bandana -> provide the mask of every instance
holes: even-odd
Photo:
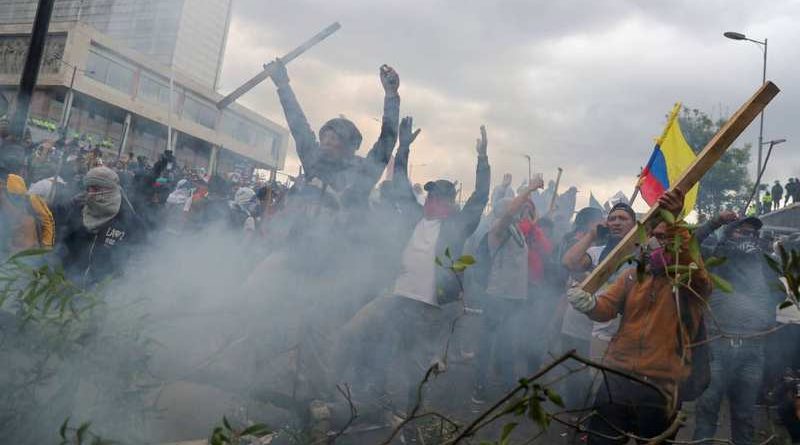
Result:
[[[86,187],[97,187],[98,191],[86,193],[86,201],[82,213],[84,226],[92,233],[96,232],[99,228],[113,219],[119,212],[121,206],[122,198],[118,175],[112,170],[106,167],[97,167],[90,170],[84,178],[84,183]]]
[[[447,219],[453,211],[453,206],[449,202],[439,199],[430,196],[425,202],[423,210],[424,210],[424,215],[426,219]]]

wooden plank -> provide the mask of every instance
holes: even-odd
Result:
[[[778,87],[772,82],[766,82],[727,122],[708,143],[679,179],[670,189],[688,192],[721,157],[727,149],[755,118],[780,91]],[[605,258],[581,284],[581,288],[587,292],[594,293],[604,284],[620,262],[635,248],[637,240],[635,230],[631,230]],[[660,207],[656,203],[644,217],[641,221],[646,225],[651,224],[658,218]]]
[[[217,108],[222,110],[263,81],[272,75],[272,66],[266,63],[263,67],[263,71],[246,82],[231,93],[226,96],[217,103]],[[340,23],[336,22],[320,32],[285,55],[280,60],[285,64],[287,64],[341,28]]]

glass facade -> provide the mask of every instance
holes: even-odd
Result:
[[[223,59],[230,17],[231,0],[55,0],[52,22],[79,21],[88,24],[127,47],[145,54],[164,66],[174,65],[175,69],[192,77],[211,90],[216,88]],[[33,23],[38,0],[0,0],[0,24]]]
[[[132,93],[135,69],[121,61],[114,60],[94,50],[90,50],[87,60],[86,69],[86,75],[91,78],[122,92],[130,94]]]
[[[271,148],[275,139],[271,132],[234,113],[228,111],[224,111],[222,116],[221,125],[222,132],[245,144],[260,147]],[[272,158],[278,158],[274,154]]]
[[[208,128],[214,129],[216,125],[216,121],[218,112],[217,108],[209,102],[198,98],[192,95],[187,94],[184,101],[182,113],[183,117]]]

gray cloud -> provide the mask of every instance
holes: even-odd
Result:
[[[792,67],[798,58],[800,4],[788,0],[758,4],[742,1],[675,2],[585,1],[534,2],[526,1],[482,2],[476,1],[407,2],[276,0],[265,6],[257,0],[239,0],[235,7],[222,85],[228,91],[254,73],[261,63],[283,53],[333,21],[341,21],[343,29],[290,65],[291,80],[314,126],[341,112],[356,121],[369,141],[377,136],[382,97],[376,67],[386,62],[401,73],[402,114],[412,114],[423,132],[412,154],[413,178],[420,181],[440,176],[463,180],[470,188],[474,163],[473,141],[482,122],[489,128],[491,160],[496,173],[511,171],[520,179],[528,173],[521,152],[534,155],[536,169],[552,177],[557,166],[565,167],[565,182],[578,184],[585,201],[591,188],[603,198],[620,188],[629,192],[639,168],[645,161],[674,101],[718,115],[732,113],[760,84],[760,51],[755,45],[723,39],[722,32],[735,29],[757,38],[770,37],[769,76],[784,90],[768,109],[765,138],[789,138],[768,170],[767,178],[800,176],[800,156],[792,113],[800,102]],[[285,123],[272,84],[264,84],[241,101],[280,122]],[[753,124],[737,143],[755,142],[758,125]]]

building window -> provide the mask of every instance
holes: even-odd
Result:
[[[130,94],[133,86],[134,70],[131,68],[98,53],[93,50],[89,52],[87,60],[87,75],[92,78],[117,90],[123,92]]]
[[[149,75],[142,74],[140,78],[138,96],[139,97],[147,101],[157,104],[168,106],[169,102],[170,92],[168,84]],[[173,92],[174,98],[178,96],[176,89],[174,89]],[[176,102],[175,98],[172,102]]]
[[[212,105],[187,94],[183,106],[183,117],[211,129],[215,128],[217,113],[217,109]]]

